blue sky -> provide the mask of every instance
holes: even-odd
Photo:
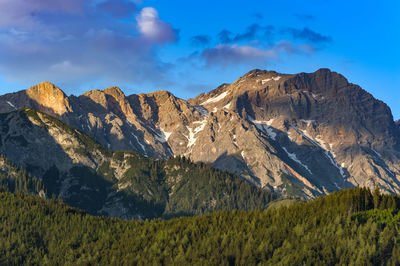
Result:
[[[400,119],[400,54],[399,50],[400,36],[399,2],[394,0],[372,1],[338,1],[318,0],[294,1],[241,1],[123,0],[0,0],[0,94],[23,89],[45,80],[51,81],[62,88],[66,93],[78,95],[88,90],[118,85],[128,94],[165,89],[184,99],[215,88],[222,83],[229,83],[254,68],[273,70],[285,73],[312,72],[322,67],[341,73],[353,83],[358,84],[377,98],[387,103],[391,108],[395,119]]]

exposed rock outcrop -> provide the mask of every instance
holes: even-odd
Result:
[[[358,86],[350,83],[341,75],[326,69],[321,69],[313,73],[283,74],[272,71],[253,70],[231,84],[224,84],[212,91],[188,100],[180,99],[165,91],[127,96],[118,88],[114,87],[103,90],[90,91],[78,97],[73,96],[67,97],[54,86],[47,83],[38,87],[49,88],[42,95],[39,88],[0,96],[0,111],[4,112],[23,107],[37,108],[52,115],[92,136],[103,145],[112,149],[133,149],[147,156],[165,158],[172,155],[185,155],[193,160],[212,163],[219,168],[234,171],[254,184],[283,194],[308,198],[322,195],[341,188],[355,186],[366,186],[372,188],[378,185],[387,192],[400,192],[400,131],[399,122],[394,122],[389,107]]]

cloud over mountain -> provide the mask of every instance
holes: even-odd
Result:
[[[102,2],[91,0],[71,0],[67,1],[55,0],[41,0],[33,2],[26,0],[0,0],[0,72],[9,79],[21,82],[35,82],[39,80],[58,79],[69,85],[84,79],[88,82],[101,78],[109,82],[146,82],[150,72],[152,77],[162,81],[167,65],[160,61],[153,46],[173,42],[177,39],[177,31],[169,24],[159,18],[157,10],[148,6],[140,10],[137,5],[138,1],[126,0],[107,0]]]

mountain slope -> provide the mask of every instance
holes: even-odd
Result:
[[[0,114],[0,152],[18,165],[41,180],[48,195],[60,195],[68,204],[85,210],[92,214],[105,215],[130,219],[134,217],[139,218],[167,217],[181,215],[201,214],[218,210],[247,209],[265,208],[270,201],[276,198],[274,194],[258,189],[235,175],[221,172],[206,164],[195,164],[183,158],[171,158],[167,161],[150,159],[132,151],[112,151],[104,147],[85,134],[46,114],[30,109],[22,109],[14,112]]]
[[[119,88],[114,87],[103,90],[90,91],[78,97],[73,96],[67,97],[56,87],[43,83],[27,90],[0,96],[0,111],[9,111],[15,108],[30,107],[48,113],[88,134],[110,149],[132,149],[146,156],[158,158],[166,158],[171,155],[184,155],[194,161],[212,163],[215,167],[237,173],[259,187],[286,195],[307,198],[323,195],[342,188],[357,186],[365,186],[373,188],[377,185],[387,192],[400,192],[400,129],[394,121],[388,106],[357,86],[348,82],[343,76],[327,69],[321,69],[313,73],[283,74],[272,71],[253,70],[231,84],[224,84],[209,93],[205,93],[187,101],[180,99],[165,91],[136,95],[125,96]],[[40,97],[44,89],[43,95],[58,95],[43,103]]]
[[[399,231],[400,221],[400,198],[393,195],[383,196],[364,189],[344,190],[307,203],[297,203],[290,206],[270,210],[219,212],[207,215],[169,220],[156,219],[148,221],[126,221],[101,217],[93,217],[56,201],[46,201],[37,197],[7,193],[0,193],[0,264],[9,265],[33,265],[37,264],[62,265],[66,264],[79,265],[95,264],[106,265],[230,265],[278,265],[282,264],[299,265],[305,264],[314,265],[398,265],[400,261]]]
[[[0,154],[0,189],[5,191],[14,192],[31,193],[39,195],[44,198],[46,197],[46,190],[42,180],[35,177],[33,177],[22,168],[17,166],[13,163],[7,158]]]

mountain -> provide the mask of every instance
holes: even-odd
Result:
[[[82,132],[65,124],[51,116],[32,109],[22,109],[0,114],[0,183],[0,187],[13,192],[18,191],[38,194],[44,197],[60,196],[67,204],[84,210],[93,215],[104,215],[129,219],[136,218],[170,217],[184,215],[202,214],[218,210],[249,209],[266,208],[269,202],[276,199],[276,195],[257,188],[235,175],[213,169],[210,165],[193,163],[182,157],[171,158],[166,161],[145,157],[133,151],[112,151],[104,147]]]
[[[91,136],[103,145],[113,150],[135,150],[145,156],[164,159],[170,156],[185,156],[196,162],[207,162],[220,169],[234,172],[255,185],[284,195],[311,198],[343,188],[358,186],[374,187],[378,185],[386,192],[400,192],[400,127],[394,121],[389,107],[358,86],[350,83],[341,75],[326,69],[321,69],[313,73],[283,74],[272,71],[252,70],[231,84],[224,84],[212,91],[188,100],[180,99],[166,91],[126,96],[118,87],[89,91],[80,96],[67,96],[57,87],[47,82],[35,86],[27,90],[0,96],[0,112],[7,112],[24,107],[33,108],[51,115]]]

